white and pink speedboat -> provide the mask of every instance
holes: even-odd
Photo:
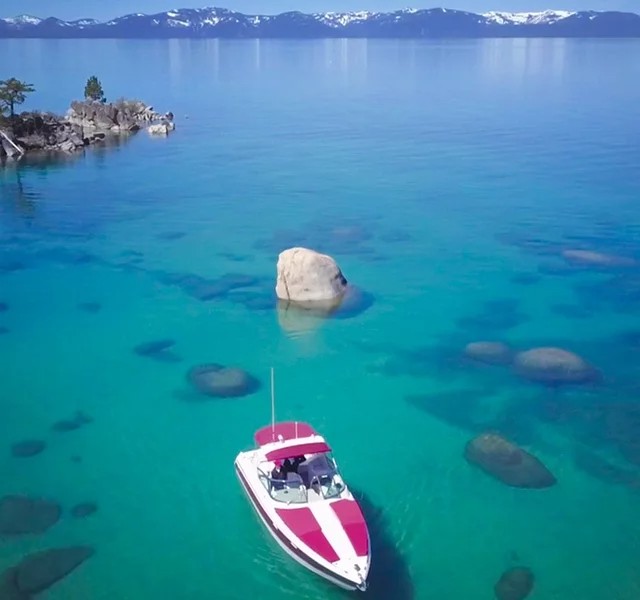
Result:
[[[255,432],[256,449],[239,453],[235,460],[235,467],[241,483],[258,514],[273,537],[290,556],[307,568],[342,588],[352,590],[366,590],[371,557],[369,533],[362,511],[342,478],[326,441],[309,424],[296,422],[273,423]]]

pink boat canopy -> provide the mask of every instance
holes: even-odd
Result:
[[[297,444],[275,449],[265,454],[265,458],[269,461],[282,460],[308,454],[331,452],[331,448],[324,442],[309,442],[311,443]]]
[[[260,446],[273,442],[279,441],[280,437],[285,440],[308,437],[317,434],[314,430],[308,423],[290,421],[284,422],[276,423],[274,427],[270,425],[264,427],[258,430],[254,435],[255,442]]]

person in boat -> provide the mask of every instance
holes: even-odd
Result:
[[[283,468],[285,475],[289,473],[298,473],[298,468],[301,463],[304,462],[305,458],[304,456],[299,456],[291,458],[287,458],[284,462]]]
[[[284,486],[284,482],[286,479],[286,473],[283,464],[281,460],[275,460],[274,467],[271,473],[272,484],[274,489],[282,489]]]

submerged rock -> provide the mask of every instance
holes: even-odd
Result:
[[[41,440],[25,440],[20,442],[14,443],[11,447],[11,456],[18,458],[25,458],[32,457],[42,452],[46,448],[46,443]]]
[[[183,291],[189,295],[201,301],[207,301],[221,299],[225,298],[231,291],[243,288],[251,288],[258,284],[258,279],[252,276],[238,273],[228,273],[216,279],[207,279],[198,275],[190,273],[178,273],[161,271],[157,274],[159,279],[163,284],[170,285],[176,285]]]
[[[598,375],[596,370],[578,355],[564,349],[553,347],[540,347],[516,354],[514,361],[514,370],[520,377],[547,384],[558,384],[585,383],[597,379]]]
[[[341,299],[339,304],[331,311],[329,317],[337,319],[346,319],[353,318],[363,313],[370,308],[374,304],[375,300],[374,295],[354,285],[348,285],[344,294]]]
[[[102,305],[97,302],[82,302],[77,305],[78,309],[85,312],[94,314],[98,312],[102,309]]]
[[[334,259],[329,256],[307,248],[293,247],[280,253],[277,265],[276,293],[279,299],[295,302],[314,302],[331,304],[339,300],[343,295],[347,287],[347,281]]]
[[[510,278],[510,282],[517,285],[534,285],[540,281],[540,276],[533,273],[517,273]]]
[[[10,332],[9,328],[2,326],[0,326],[0,335],[4,335],[9,333]]]
[[[3,312],[5,312],[9,310],[9,305],[5,302],[0,302],[0,313]]]
[[[260,387],[260,382],[254,377],[242,369],[234,367],[227,367],[214,363],[195,366],[188,371],[187,378],[192,386],[202,394],[214,397],[239,397],[255,393]]]
[[[68,432],[76,430],[85,425],[91,423],[93,419],[81,411],[77,411],[73,418],[58,421],[52,425],[51,430],[58,432]]]
[[[493,365],[507,365],[511,363],[513,358],[513,353],[509,346],[501,342],[482,341],[467,344],[464,350],[465,356],[475,361]]]
[[[17,580],[18,571],[16,567],[12,567],[0,574],[0,600],[30,600],[30,595],[19,590]]]
[[[166,231],[158,234],[156,236],[157,239],[163,241],[174,241],[182,238],[186,236],[186,233],[182,231]]]
[[[514,567],[504,572],[494,587],[495,595],[498,600],[523,600],[530,594],[534,587],[535,579],[532,570],[526,567]]]
[[[568,262],[573,264],[596,268],[629,268],[638,266],[638,262],[632,258],[602,253],[594,251],[574,249],[569,249],[562,252],[563,258]]]
[[[482,311],[476,314],[458,319],[456,323],[459,328],[468,331],[485,331],[488,333],[492,333],[509,330],[524,323],[529,319],[528,315],[520,311],[519,306],[519,300],[511,298],[506,298],[487,302],[484,305]]]
[[[0,535],[18,535],[43,533],[57,522],[61,515],[61,508],[57,503],[50,500],[15,495],[3,497],[0,501]]]
[[[258,291],[244,290],[230,292],[227,296],[227,300],[242,305],[248,309],[258,311],[273,310],[276,306],[277,300],[272,289],[262,289]]]
[[[28,556],[19,563],[16,568],[16,581],[18,590],[25,594],[37,594],[44,591],[68,575],[94,554],[93,548],[86,546],[75,546],[73,547],[52,549],[34,553]]]
[[[74,506],[71,510],[71,515],[75,518],[85,518],[95,513],[98,509],[98,505],[94,502],[84,502]]]
[[[475,465],[507,485],[523,488],[544,488],[552,486],[556,483],[556,479],[540,460],[496,433],[483,433],[467,443],[464,454],[467,461]]]
[[[178,356],[167,351],[175,345],[175,340],[167,338],[143,343],[135,346],[133,350],[136,355],[140,356],[153,358],[158,360],[162,360],[170,362],[177,362],[181,360]]]

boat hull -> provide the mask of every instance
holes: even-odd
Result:
[[[236,473],[241,484],[254,509],[271,535],[285,552],[300,564],[306,568],[337,586],[343,589],[352,591],[366,589],[366,585],[358,584],[331,571],[316,561],[296,547],[282,532],[277,529],[256,497],[237,464],[235,464]]]

